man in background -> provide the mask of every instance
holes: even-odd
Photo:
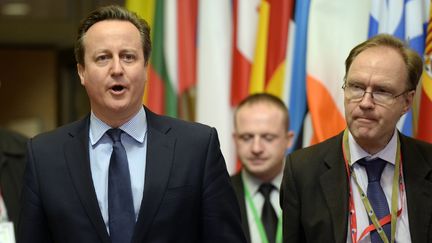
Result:
[[[83,119],[31,139],[28,148],[28,164],[25,174],[18,237],[18,243],[78,243],[129,243],[160,242],[195,243],[218,242],[231,243],[245,242],[238,205],[220,148],[216,130],[207,126],[157,115],[142,105],[151,48],[149,27],[143,19],[119,6],[108,6],[97,9],[81,22],[75,49],[78,73],[90,99],[91,113]]]
[[[289,131],[289,121],[288,110],[284,103],[278,98],[272,95],[264,93],[260,93],[249,96],[241,102],[235,111],[234,116],[234,132],[233,137],[235,141],[237,155],[241,161],[242,165],[242,171],[232,177],[232,182],[238,198],[242,216],[243,224],[243,229],[249,242],[253,243],[270,242],[268,243],[281,242],[282,238],[281,223],[281,211],[279,205],[279,190],[282,178],[282,174],[284,166],[284,160],[287,149],[291,146],[293,136],[293,132]]]
[[[5,229],[12,229],[15,227],[4,227],[2,226],[12,223],[16,228],[19,216],[19,201],[26,160],[26,148],[27,138],[20,134],[1,128],[0,129],[0,222],[1,234],[3,234]]]
[[[283,212],[284,242],[333,242],[337,243],[354,242],[405,242],[432,242],[432,145],[405,136],[398,131],[396,125],[401,116],[410,109],[423,68],[421,57],[398,39],[390,35],[380,34],[354,47],[345,61],[346,69],[343,86],[345,115],[347,128],[338,135],[319,144],[292,153],[288,156],[285,168],[281,192],[281,205]]]

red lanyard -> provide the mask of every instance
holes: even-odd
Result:
[[[359,239],[357,242],[357,226],[356,213],[351,184],[351,174],[350,159],[348,140],[348,134],[347,129],[344,133],[342,147],[343,153],[348,180],[349,186],[349,203],[350,225],[350,231],[352,243],[356,243],[364,238],[367,234],[376,229],[376,227],[373,223],[368,226],[361,234]],[[402,207],[404,200],[404,187],[402,181],[402,157],[400,151],[398,151],[400,156],[399,176],[399,191],[401,195],[401,207],[396,213],[392,215],[392,212],[386,216],[378,220],[380,226],[384,225],[391,222],[392,226],[392,242],[394,241],[395,235],[396,222],[397,218],[401,215],[402,211]],[[354,179],[358,186],[358,184],[354,172],[353,173]],[[393,204],[392,206],[392,210],[393,212]],[[345,149],[346,146],[348,149]]]

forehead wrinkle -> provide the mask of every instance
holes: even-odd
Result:
[[[354,60],[348,72],[347,81],[353,80],[368,86],[377,87],[386,87],[394,89],[396,85],[398,85],[402,75],[406,76],[405,81],[408,75],[407,73],[406,66],[402,57],[396,50],[388,47],[374,47],[365,50],[358,55]]]

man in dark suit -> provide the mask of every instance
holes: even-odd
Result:
[[[262,93],[258,93],[248,97],[241,102],[236,109],[234,115],[234,126],[235,130],[233,136],[235,142],[237,154],[242,163],[242,170],[231,178],[240,206],[243,226],[248,242],[256,243],[267,242],[271,243],[282,241],[282,232],[281,211],[279,205],[279,190],[281,182],[285,155],[287,150],[291,144],[293,132],[289,130],[289,121],[288,110],[284,103],[278,98],[270,94]],[[267,209],[272,217],[267,217]]]
[[[408,111],[412,104],[416,88],[422,72],[422,60],[416,53],[399,40],[389,35],[382,34],[365,41],[352,49],[346,61],[346,72],[343,85],[344,93],[345,116],[347,123],[347,128],[344,132],[317,145],[292,153],[287,158],[281,192],[281,205],[283,212],[284,242],[394,242],[432,242],[432,145],[401,135],[396,126],[399,118]]]
[[[0,214],[0,222],[12,222],[16,228],[19,216],[19,199],[21,190],[26,158],[26,146],[27,138],[20,134],[4,129],[0,128],[0,192],[1,190],[0,203],[1,207]],[[5,208],[2,207],[4,204]]]
[[[239,209],[220,149],[216,130],[203,125],[191,123],[157,115],[142,106],[150,49],[150,30],[147,23],[134,14],[116,5],[97,9],[81,22],[75,51],[79,76],[89,96],[92,112],[84,119],[31,139],[28,146],[28,166],[26,170],[22,199],[22,208],[18,232],[18,242],[24,243],[51,242],[109,243],[150,242],[246,242],[241,227]]]

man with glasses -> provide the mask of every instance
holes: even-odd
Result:
[[[352,49],[346,61],[346,70],[343,87],[344,93],[345,118],[347,123],[347,129],[338,135],[319,144],[293,153],[287,157],[281,192],[281,205],[283,212],[283,224],[284,242],[431,242],[432,235],[432,145],[405,136],[397,130],[396,125],[400,117],[408,111],[412,104],[416,88],[422,72],[422,62],[421,57],[394,36],[382,34],[365,41]]]

